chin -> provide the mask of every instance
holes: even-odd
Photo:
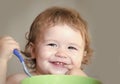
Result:
[[[64,74],[68,71],[62,71],[59,70],[55,71],[51,71],[50,74],[57,75],[66,75]]]

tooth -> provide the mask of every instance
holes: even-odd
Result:
[[[58,61],[57,64],[60,64]]]
[[[64,64],[62,63],[61,61],[60,65]]]
[[[56,62],[57,65],[64,65],[64,63],[60,62]]]

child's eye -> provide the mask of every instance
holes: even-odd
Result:
[[[46,45],[49,45],[47,46],[55,47],[58,45],[54,43],[50,43]]]
[[[78,50],[76,47],[70,46],[67,48],[73,50]]]

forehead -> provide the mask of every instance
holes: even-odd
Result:
[[[43,39],[46,40],[55,40],[63,42],[70,42],[79,44],[83,44],[84,43],[81,33],[77,30],[74,29],[67,25],[58,25],[54,26],[45,30],[43,34]]]
[[[60,25],[56,25],[45,30],[44,35],[53,35],[54,34],[58,35],[63,36],[63,34],[70,36],[74,35],[78,35],[81,36],[81,33],[76,29],[69,26],[65,24],[58,24]]]

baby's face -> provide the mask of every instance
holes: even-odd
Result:
[[[41,74],[65,74],[68,70],[69,72],[69,68],[65,66],[71,65],[71,66],[76,68],[80,68],[82,59],[83,58],[84,46],[84,42],[81,35],[79,31],[76,31],[69,27],[70,26],[64,25],[57,25],[53,27],[46,30],[44,35],[43,36],[43,42],[39,41],[38,44],[35,44],[35,49],[33,53],[36,58],[36,63],[37,61],[36,65],[37,71],[38,72]]]

